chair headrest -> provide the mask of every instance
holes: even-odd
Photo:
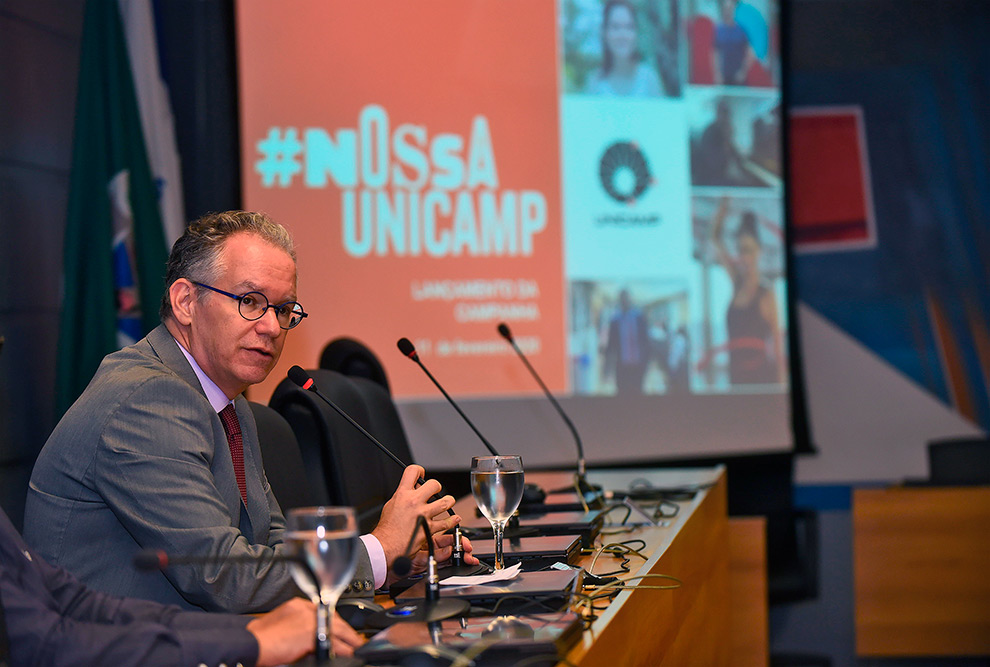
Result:
[[[382,385],[390,394],[390,386],[383,366],[377,356],[365,345],[359,341],[346,337],[340,337],[329,342],[322,352],[320,360],[320,368],[332,370],[348,376],[364,377]]]

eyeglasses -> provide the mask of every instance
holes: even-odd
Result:
[[[269,300],[263,293],[254,291],[239,295],[227,292],[206,284],[192,281],[196,285],[228,297],[237,301],[239,313],[245,320],[254,321],[262,318],[269,308],[274,309],[280,328],[287,330],[294,328],[308,315],[298,302],[290,301],[279,304],[270,304]]]

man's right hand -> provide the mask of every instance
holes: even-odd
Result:
[[[418,516],[425,516],[429,522],[431,534],[442,533],[460,523],[460,516],[447,514],[447,510],[453,506],[455,501],[452,496],[446,495],[432,502],[430,498],[440,492],[442,487],[437,480],[427,480],[422,486],[416,487],[417,481],[426,474],[424,469],[417,465],[410,465],[405,470],[393,496],[384,506],[378,524],[372,532],[382,545],[390,572],[395,559],[406,554],[406,548],[413,534]],[[425,545],[425,539],[419,538],[414,547]]]
[[[259,646],[258,667],[271,667],[293,662],[306,655],[314,649],[316,628],[316,609],[312,602],[299,598],[294,598],[276,607],[272,611],[259,616],[248,623],[247,630],[255,636]],[[364,643],[364,639],[334,612],[331,629],[334,652],[340,656],[352,656],[354,649]]]

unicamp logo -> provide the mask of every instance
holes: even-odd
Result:
[[[602,155],[599,164],[599,176],[601,184],[606,193],[615,201],[626,204],[636,204],[648,187],[654,184],[654,179],[650,172],[649,165],[645,155],[635,143],[624,141],[611,144]]]

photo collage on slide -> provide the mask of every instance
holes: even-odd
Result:
[[[775,0],[561,0],[562,96],[560,106],[565,274],[568,291],[568,371],[571,393],[579,395],[775,393],[787,392],[785,250],[783,239],[783,192],[778,8]]]

